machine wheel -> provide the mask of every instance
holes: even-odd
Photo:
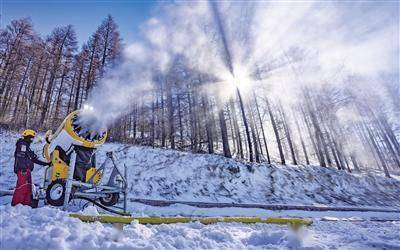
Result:
[[[119,193],[111,193],[106,196],[108,197],[102,197],[99,199],[101,204],[105,206],[112,206],[116,204],[118,202],[119,198]]]
[[[65,185],[65,181],[61,179],[57,179],[57,180],[51,182],[47,188],[46,191],[46,200],[48,204],[55,206],[62,206],[64,203],[65,192],[66,190]]]

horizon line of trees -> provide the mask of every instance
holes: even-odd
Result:
[[[349,172],[374,169],[380,170],[389,178],[392,171],[400,171],[400,145],[395,126],[391,121],[385,105],[389,102],[399,112],[399,100],[396,94],[396,83],[390,82],[381,85],[392,95],[384,99],[377,95],[373,101],[360,97],[352,87],[341,89],[328,84],[321,88],[301,87],[296,105],[286,103],[283,96],[272,95],[261,77],[262,72],[256,75],[252,89],[243,94],[238,87],[236,94],[223,99],[217,91],[210,91],[208,87],[212,78],[187,67],[183,59],[177,58],[166,72],[154,73],[153,82],[154,88],[131,101],[129,112],[111,126],[109,140],[135,144],[189,151],[199,153],[219,154],[253,162],[278,162],[282,164],[306,165],[317,164],[324,167],[332,167]],[[116,24],[111,16],[107,16],[85,44],[78,51],[76,35],[72,26],[55,28],[51,34],[44,38],[35,33],[31,22],[27,17],[12,21],[6,28],[0,30],[0,123],[11,129],[17,129],[30,127],[41,130],[54,129],[59,125],[67,114],[81,107],[101,78],[122,60],[122,43]],[[337,115],[342,109],[360,117],[343,123]],[[348,82],[360,80],[355,77],[347,77]]]

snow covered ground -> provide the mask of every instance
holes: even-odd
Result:
[[[214,155],[185,153],[171,150],[166,150],[132,146],[114,143],[109,143],[101,147],[97,155],[98,165],[104,161],[106,151],[115,151],[120,168],[125,164],[128,170],[129,188],[129,198],[191,201],[277,204],[292,204],[311,205],[316,204],[334,206],[385,206],[393,208],[400,208],[400,178],[396,175],[390,179],[383,176],[372,174],[351,174],[333,169],[316,166],[288,166],[244,163]],[[1,189],[13,188],[15,184],[15,176],[12,169],[14,147],[17,136],[3,132],[0,136],[1,157],[0,184]],[[37,166],[33,173],[34,183],[41,183],[44,171],[41,167]],[[42,149],[42,143],[38,142],[32,146],[39,155]]]
[[[400,213],[355,212],[268,211],[261,209],[227,208],[199,208],[183,205],[173,205],[166,207],[154,207],[132,202],[128,204],[129,211],[138,216],[253,216],[266,217],[273,216],[313,218],[314,224],[295,233],[287,226],[264,224],[245,225],[238,223],[220,223],[213,225],[204,225],[196,223],[151,226],[134,223],[125,226],[122,230],[110,225],[98,223],[84,223],[76,219],[68,217],[68,213],[56,208],[46,207],[35,209],[21,206],[13,207],[9,205],[10,197],[0,197],[0,249],[171,249],[175,248],[186,249],[336,249],[400,249]],[[104,160],[106,151],[115,151],[120,166],[127,165],[129,182],[129,198],[193,201],[279,204],[315,204],[333,206],[368,206],[400,209],[400,180],[398,176],[389,179],[379,175],[361,173],[353,174],[315,166],[287,166],[243,163],[213,155],[204,155],[110,143],[100,149],[98,156],[99,164]],[[15,177],[12,169],[14,145],[18,136],[1,131],[0,138],[0,186],[1,190],[13,188],[15,184]],[[33,172],[34,183],[42,183],[43,169],[38,166]],[[37,142],[32,146],[38,154],[41,152],[42,142]],[[395,221],[378,222],[374,219],[391,219]],[[90,207],[85,213],[92,213],[94,209]]]
[[[0,245],[5,247],[4,249],[162,249],[298,249],[400,249],[400,222],[372,222],[368,221],[360,222],[338,221],[315,221],[313,225],[296,232],[285,226],[266,224],[258,224],[248,225],[237,223],[220,223],[206,226],[196,222],[184,224],[162,225],[141,225],[135,222],[124,226],[122,230],[111,225],[97,223],[84,223],[74,218],[69,218],[67,213],[60,210],[48,207],[33,209],[19,205],[13,208],[8,205],[0,207],[1,217],[1,232]]]

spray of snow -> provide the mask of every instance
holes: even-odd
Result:
[[[166,74],[178,57],[184,61],[186,67],[195,71],[209,75],[219,80],[209,84],[213,92],[233,95],[236,91],[227,91],[227,86],[233,89],[238,88],[246,95],[246,91],[253,88],[268,86],[269,93],[282,100],[285,106],[299,102],[298,94],[301,87],[321,88],[328,83],[340,88],[354,84],[346,80],[348,75],[356,75],[368,80],[351,87],[356,90],[369,88],[372,83],[377,89],[381,89],[379,78],[384,73],[397,73],[399,48],[398,39],[399,31],[397,3],[383,3],[379,4],[355,2],[336,3],[303,2],[299,3],[253,2],[214,2],[201,1],[184,3],[163,3],[142,26],[142,38],[136,42],[126,46],[124,62],[100,82],[99,86],[92,91],[88,104],[95,108],[98,120],[108,126],[122,115],[129,112],[131,103],[144,96],[153,86],[155,74]]]

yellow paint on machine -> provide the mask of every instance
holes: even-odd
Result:
[[[45,136],[46,144],[43,149],[43,156],[49,161],[51,161],[51,180],[54,181],[58,179],[66,179],[68,174],[68,165],[60,157],[60,152],[56,147],[52,147],[51,144],[57,139],[61,139],[61,141],[67,143],[65,150],[69,147],[74,146],[82,146],[90,148],[95,148],[105,143],[107,136],[107,130],[98,140],[90,141],[84,138],[82,138],[74,131],[73,126],[73,119],[79,114],[80,110],[71,113],[67,116],[59,127],[53,135],[51,130],[47,131]],[[94,184],[100,183],[101,176],[101,172],[96,170],[95,165],[86,172],[86,176],[85,181],[92,179]]]
[[[52,172],[52,181],[54,181],[58,179],[66,179],[68,174],[68,165],[62,160],[61,159],[59,155],[59,150],[55,150],[52,155],[52,167],[53,165]],[[92,178],[93,183],[96,184],[100,181],[102,176],[100,172],[94,167],[91,168],[86,171],[85,182],[87,182]]]
[[[203,218],[179,217],[137,217],[123,216],[101,215],[96,215],[70,214],[69,217],[77,218],[84,222],[96,222],[96,221],[104,223],[121,224],[129,224],[133,221],[137,221],[141,224],[155,224],[153,225],[162,224],[187,223],[197,221],[203,224],[213,224],[221,222],[231,223],[233,222],[249,224],[257,223],[280,224],[285,225],[289,225],[296,229],[302,226],[308,226],[312,224],[312,220],[299,218],[280,218],[272,217],[263,219],[258,217],[207,217]]]
[[[97,171],[98,170],[94,167],[91,167],[91,168],[87,170],[85,180],[85,182],[90,182],[88,181],[92,178],[93,183],[95,184],[99,183],[99,180],[100,182],[102,176],[101,172]]]
[[[54,181],[57,179],[66,179],[68,174],[68,165],[62,160],[61,159],[59,155],[59,150],[55,150],[52,155],[52,167],[53,165],[52,174],[52,181]]]
[[[104,144],[107,137],[107,130],[106,133],[100,140],[96,141],[88,141],[78,136],[74,131],[72,125],[72,119],[77,115],[79,111],[74,111],[66,117],[63,125],[62,125],[64,129],[73,139],[82,143],[82,146],[90,148],[95,148],[96,146]]]

